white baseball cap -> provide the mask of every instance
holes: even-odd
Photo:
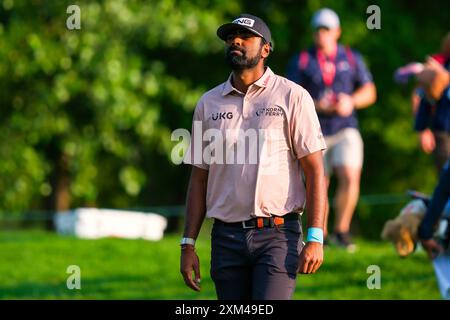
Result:
[[[325,27],[331,29],[332,29],[336,28],[340,26],[340,21],[338,16],[335,11],[332,10],[328,8],[324,8],[315,12],[312,19],[312,26],[315,30],[316,29],[320,27]]]

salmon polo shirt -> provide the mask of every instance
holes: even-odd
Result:
[[[305,205],[306,193],[299,159],[309,154],[326,149],[325,143],[312,98],[306,90],[299,85],[273,73],[267,66],[263,76],[251,85],[245,94],[234,88],[231,83],[232,75],[223,83],[204,94],[200,99],[194,111],[191,140],[183,162],[208,170],[206,202],[207,217],[220,219],[225,222],[236,222],[243,221],[256,217],[267,217],[273,215],[283,215],[292,211],[302,213]]]

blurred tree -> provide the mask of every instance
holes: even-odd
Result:
[[[88,1],[77,2],[81,9],[81,30],[67,30],[66,25],[68,1],[4,1],[0,15],[2,44],[0,51],[1,132],[0,197],[1,209],[6,212],[20,211],[45,204],[48,209],[62,210],[79,205],[95,205],[121,207],[182,201],[183,179],[179,179],[187,174],[170,163],[171,131],[180,126],[189,127],[189,118],[198,98],[205,88],[203,83],[194,83],[187,75],[180,77],[169,70],[187,67],[192,59],[198,67],[198,56],[221,52],[221,43],[215,36],[214,27],[223,20],[221,15],[237,8],[233,2],[214,4],[217,10],[205,10],[206,1],[134,1],[108,0],[95,3]],[[182,182],[174,189],[177,180]]]

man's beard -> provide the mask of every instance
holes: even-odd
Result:
[[[232,69],[233,70],[240,70],[249,69],[254,67],[258,64],[260,59],[261,59],[261,52],[260,52],[254,57],[250,58],[246,56],[246,51],[243,49],[238,47],[232,46],[230,46],[227,50],[225,59],[227,63]],[[237,50],[241,52],[242,54],[243,55],[233,54],[230,52],[234,50]]]

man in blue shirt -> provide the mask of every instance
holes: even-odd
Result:
[[[325,166],[329,184],[329,176],[334,170],[338,179],[338,185],[335,200],[336,218],[332,238],[336,243],[345,247],[350,251],[354,251],[355,247],[350,238],[349,232],[351,221],[359,196],[359,188],[361,171],[363,162],[363,143],[358,128],[356,110],[367,107],[376,101],[376,89],[370,73],[366,67],[359,53],[337,43],[341,33],[339,18],[335,12],[325,7],[314,14],[312,21],[312,26],[314,30],[314,47],[295,55],[289,63],[287,77],[305,88],[311,95],[314,100],[319,119],[328,149],[324,154]],[[327,219],[324,232],[327,234]],[[327,205],[327,218],[329,209]]]

